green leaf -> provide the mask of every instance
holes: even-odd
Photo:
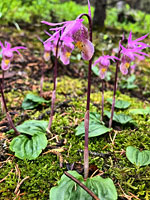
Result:
[[[115,121],[121,124],[126,124],[132,121],[132,117],[129,116],[124,114],[118,114],[114,113],[113,120],[114,121]],[[111,112],[107,111],[106,111],[104,113],[110,120]]]
[[[48,122],[47,121],[39,120],[29,120],[27,121],[26,121],[22,124],[17,126],[16,129],[20,132],[25,134],[32,135],[36,134],[37,132],[42,133],[46,133],[46,130],[48,126]]]
[[[97,66],[93,66],[92,69],[93,73],[97,76],[99,76],[99,68]]]
[[[100,123],[100,115],[98,113],[90,112],[89,128],[89,137],[95,137],[111,131],[112,129],[106,127]],[[83,136],[85,135],[85,132],[84,121],[76,128],[76,132],[75,135],[78,136],[80,135]]]
[[[105,179],[99,176],[96,176],[92,178],[88,178],[86,182],[86,186],[97,195],[100,199],[109,200],[116,200],[117,198],[117,192],[115,186],[113,182],[110,178],[107,178]]]
[[[42,151],[42,149],[45,149],[47,145],[47,139],[45,135],[47,126],[48,126],[48,122],[36,120],[30,120],[32,121],[27,121],[23,123],[23,124],[16,127],[17,130],[22,133],[22,134],[16,137],[11,141],[10,146],[10,150],[14,152],[15,152],[15,156],[21,159],[26,159],[31,160],[35,159],[39,156]]]
[[[36,107],[40,104],[45,103],[49,103],[49,101],[45,100],[45,99],[34,94],[30,94],[32,93],[28,94],[27,94],[22,104],[22,108],[25,110],[32,109]]]
[[[90,120],[96,122],[100,122],[101,115],[98,113],[94,112],[90,112],[89,117],[90,115]]]
[[[150,114],[150,107],[147,107],[143,109],[142,108],[140,109],[133,109],[129,111],[131,114],[136,115],[146,115]]]
[[[127,109],[131,104],[130,102],[121,100],[116,100],[115,103],[115,108],[123,109]],[[107,99],[107,100],[111,105],[113,100],[112,99]]]
[[[78,185],[65,175],[62,175],[61,179],[58,183],[58,186],[54,187],[50,190],[50,200],[92,200],[92,197],[84,190]],[[69,173],[77,179],[84,184],[96,195],[101,199],[110,200],[117,200],[117,194],[116,189],[111,179],[109,178],[103,179],[102,177],[98,176],[92,178],[88,178],[86,182],[84,180],[82,176],[80,175],[75,171],[68,171]]]
[[[124,88],[129,89],[134,89],[138,87],[138,86],[134,84],[135,79],[136,81],[136,77],[133,73],[129,78],[125,79],[127,78],[123,78],[120,83],[119,86],[124,89]]]
[[[128,159],[132,164],[136,164],[138,166],[142,166],[149,165],[150,163],[150,151],[146,150],[140,152],[138,149],[132,146],[128,146],[126,149],[126,155]]]

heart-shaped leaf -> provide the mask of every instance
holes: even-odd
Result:
[[[144,166],[150,164],[150,151],[146,150],[142,151],[140,151],[136,148],[132,146],[128,146],[126,149],[126,155],[128,159],[132,164],[136,164],[138,166]]]
[[[89,128],[89,137],[95,137],[111,131],[112,129],[106,127],[102,124],[100,122],[100,115],[98,113],[90,112]],[[76,134],[74,135],[80,136],[78,135],[84,136],[85,134],[84,120],[76,129]]]
[[[42,149],[45,149],[47,145],[47,139],[45,135],[47,126],[48,126],[48,122],[36,120],[30,120],[32,121],[27,121],[23,123],[23,124],[16,127],[17,130],[22,133],[22,134],[16,137],[11,141],[10,146],[10,150],[14,152],[15,152],[15,156],[21,159],[26,159],[31,160],[35,159],[39,156],[42,151]]]
[[[121,124],[125,124],[131,122],[132,121],[132,117],[129,116],[124,114],[118,114],[114,113],[113,120],[114,121],[115,121]],[[104,113],[110,120],[111,113],[109,111],[105,111]]]
[[[61,179],[58,183],[58,186],[54,187],[50,190],[50,200],[92,200],[93,198],[84,190],[78,185],[65,175],[62,175]],[[86,181],[86,183],[81,175],[80,175],[75,171],[68,171],[69,173],[77,179],[84,184],[94,193],[101,199],[110,200],[117,200],[117,194],[116,189],[114,185],[112,180],[109,178],[103,179],[102,177],[98,176],[92,178],[88,178]]]
[[[115,186],[113,182],[110,178],[105,178],[105,179],[99,176],[96,176],[92,178],[88,178],[86,182],[86,186],[92,191],[101,199],[109,200],[113,200],[117,199],[117,192]]]
[[[45,99],[34,94],[30,93],[29,95],[28,93],[24,100],[22,104],[22,108],[25,110],[27,110],[32,109],[36,107],[40,104],[45,103],[49,103],[49,101],[45,100]]]
[[[129,111],[131,114],[136,115],[146,115],[150,114],[150,107],[146,107],[146,108],[141,109],[143,108],[139,109],[133,109]]]
[[[27,122],[26,120],[23,124],[19,125],[16,127],[19,132],[24,133],[29,135],[33,135],[37,133],[37,132],[42,133],[46,134],[44,133],[46,133],[47,126],[48,128],[48,123],[47,121],[39,120],[28,120]]]
[[[89,137],[94,137],[99,136],[103,134],[111,131],[113,129],[108,128],[101,124],[97,122],[89,121]],[[84,120],[76,129],[76,134],[74,135],[78,136],[80,135],[84,136],[85,135]]]
[[[115,108],[122,109],[126,109],[132,104],[130,102],[121,100],[116,100],[115,103]],[[112,99],[107,99],[107,100],[111,105],[112,103]]]

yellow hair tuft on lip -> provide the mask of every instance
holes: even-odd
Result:
[[[7,66],[10,62],[10,60],[9,59],[5,59],[4,61]]]

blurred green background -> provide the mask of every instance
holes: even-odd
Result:
[[[72,20],[76,18],[79,14],[84,12],[88,13],[88,9],[86,1],[81,1],[82,5],[75,2],[80,2],[80,1],[54,0],[0,0],[0,21],[1,25],[13,24],[20,26],[25,23],[32,24],[39,24],[43,20],[57,22],[67,20]],[[107,0],[108,6],[106,3],[105,9],[106,7],[106,12],[105,27],[109,27],[117,29],[135,32],[140,33],[146,33],[150,31],[150,14],[144,12],[139,10],[134,10],[130,8],[129,4],[125,4],[122,10],[118,9],[115,4],[109,5],[109,3]],[[92,13],[94,17],[94,7],[96,0],[95,1],[91,1],[93,5],[92,8]],[[121,20],[118,20],[118,16],[120,16],[120,13],[123,13]]]

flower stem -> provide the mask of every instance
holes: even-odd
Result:
[[[3,99],[1,96],[1,110],[3,114],[5,113],[5,109]],[[3,91],[4,89],[4,71],[2,69],[2,77],[1,81],[2,87],[1,85]]]
[[[100,200],[93,192],[82,183],[73,176],[67,172],[64,172],[65,175],[71,179],[86,191],[90,196],[96,200]]]
[[[92,57],[89,61],[88,74],[88,82],[87,97],[87,101],[85,117],[85,137],[84,154],[84,178],[86,179],[88,178],[89,170],[89,156],[88,143],[89,127],[89,115],[90,103],[90,99],[91,83],[91,73],[92,61]],[[82,14],[77,18],[83,18],[81,17],[86,16],[88,18],[89,26],[89,35],[91,43],[92,41],[92,21],[91,17],[87,14]]]
[[[104,111],[104,80],[102,78],[102,103],[101,116],[101,121],[103,121]]]
[[[60,36],[57,42],[56,49],[55,63],[54,68],[54,75],[53,79],[54,85],[52,95],[52,97],[51,110],[49,122],[48,126],[47,131],[50,132],[50,130],[53,118],[54,108],[55,100],[56,96],[56,92],[57,80],[57,71],[58,57],[58,51],[60,39]]]
[[[111,116],[109,122],[109,128],[113,127],[112,126],[112,122],[114,113],[115,102],[115,98],[117,87],[117,82],[118,76],[119,66],[120,60],[117,60],[116,66],[115,79],[114,86],[113,95],[113,99],[111,111]],[[121,55],[121,48],[119,48],[118,55],[117,57],[120,59]],[[121,43],[123,40],[123,39],[119,42]]]
[[[0,83],[0,90],[2,98],[2,103],[6,112],[6,116],[9,123],[12,129],[14,129],[14,132],[17,134],[15,135],[20,135],[20,134],[15,127],[15,126],[9,113],[8,110],[5,99],[4,94],[4,90],[3,92],[4,86],[4,73],[3,73],[1,82]]]
[[[44,65],[43,63],[42,72],[42,73],[40,81],[40,95],[42,98],[43,93],[43,89],[44,75]]]

